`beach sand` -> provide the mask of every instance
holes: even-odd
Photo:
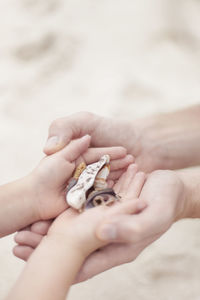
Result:
[[[0,183],[2,184],[27,174],[43,156],[42,149],[46,139],[49,125],[54,119],[82,110],[119,118],[134,119],[156,113],[169,111],[197,103],[200,99],[200,2],[193,0],[148,0],[120,0],[116,1],[78,0],[21,0],[15,1],[7,0],[0,2],[0,35],[1,39],[0,54],[0,131],[1,163]],[[116,300],[200,300],[200,220],[185,220],[176,224],[160,239],[149,247],[132,263],[117,267],[71,289],[69,299]],[[4,299],[25,264],[12,255],[13,237],[9,236],[0,240],[0,299]]]

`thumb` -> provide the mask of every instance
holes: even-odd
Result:
[[[136,239],[138,238],[138,236],[141,232],[140,223],[138,219],[141,219],[138,217],[142,214],[143,210],[147,207],[145,202],[136,202],[136,206],[134,207],[138,209],[132,213],[137,213],[129,215],[125,214],[118,216],[111,217],[109,221],[107,222],[101,223],[99,227],[97,229],[96,234],[99,239],[106,242],[131,242]]]
[[[67,146],[62,150],[58,154],[63,156],[66,160],[70,162],[74,162],[76,160],[89,148],[91,139],[92,138],[88,135],[86,135],[81,138],[74,140],[71,141],[68,146]]]
[[[101,224],[97,230],[96,234],[99,239],[108,243],[119,242],[130,242],[130,238],[132,234],[132,232],[130,236],[130,230],[131,216],[127,216],[123,215],[123,216],[116,217],[111,220],[107,223]]]
[[[68,145],[71,140],[79,138],[84,135],[87,134],[91,134],[95,127],[98,120],[99,119],[92,114],[93,113],[83,112],[79,112],[81,113],[76,113],[70,116],[58,119],[52,122],[52,123],[49,129],[49,133],[48,138],[46,144],[44,148],[44,152],[46,155],[50,155],[55,153],[62,149],[67,145]]]
[[[76,136],[74,134],[72,126],[66,121],[66,125],[63,121],[58,127],[57,123],[58,125],[60,121],[54,121],[50,127],[49,130],[49,134],[44,148],[44,152],[46,155],[50,155],[55,153],[62,149],[74,138],[76,138]]]

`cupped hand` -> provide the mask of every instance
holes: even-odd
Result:
[[[152,127],[143,120],[131,121],[124,121],[112,118],[108,118],[87,112],[81,112],[66,117],[55,120],[50,126],[48,139],[44,149],[44,152],[48,155],[56,152],[61,149],[73,139],[78,138],[86,134],[91,135],[91,147],[103,147],[122,146],[126,148],[128,152],[135,157],[135,160],[141,171],[149,172],[161,168],[165,168],[166,159],[163,162],[161,155],[156,154],[159,151],[155,151],[157,144],[151,141],[147,135],[146,137],[146,128]]]
[[[66,188],[68,180],[71,178],[77,164],[83,161],[88,164],[98,161],[102,155],[107,154],[110,156],[111,162],[110,164],[111,168],[110,179],[115,180],[119,177],[122,171],[133,161],[133,157],[129,155],[126,155],[126,150],[122,147],[93,148],[89,148],[90,142],[90,136],[87,136],[71,141],[66,147],[54,154],[46,157],[42,160],[37,168],[30,174],[32,181],[32,192],[30,196],[33,200],[34,204],[37,208],[39,220],[47,220],[56,217],[68,207],[66,200]]]
[[[79,236],[78,240],[79,240],[83,248],[88,245],[92,246],[93,251],[97,246],[101,247],[107,243],[105,241],[99,240],[95,234],[95,229],[102,220],[108,220],[115,216],[119,215],[124,216],[135,213],[139,213],[146,206],[140,199],[138,202],[137,198],[144,183],[145,179],[145,174],[141,172],[137,173],[137,169],[136,165],[130,165],[127,171],[120,178],[114,188],[116,192],[120,195],[122,200],[112,207],[107,209],[99,207],[100,211],[92,209],[81,214],[81,215],[73,213],[73,210],[69,209],[61,215],[57,217],[50,229],[50,233],[59,231],[59,235],[64,232],[66,232],[68,227],[70,232],[70,222],[73,222],[73,232],[71,239],[73,239],[74,232],[76,231],[76,237]],[[52,222],[48,222],[40,221],[25,229],[20,232],[15,236],[15,240],[19,245],[14,248],[14,254],[21,259],[27,260],[39,243],[44,235],[46,235]],[[93,261],[97,254],[94,252],[89,260],[87,264]],[[82,280],[84,279],[83,273],[81,276]],[[93,245],[91,241],[93,235]],[[66,226],[66,222],[68,222],[68,226]],[[87,275],[91,277],[91,274]]]
[[[183,184],[177,173],[170,171],[155,171],[148,176],[144,184],[144,173],[136,173],[135,167],[130,166],[122,178],[123,186],[123,190],[133,191],[142,203],[146,203],[147,207],[139,214],[135,214],[130,216],[115,216],[105,222],[100,224],[96,232],[98,237],[103,241],[110,244],[102,248],[97,252],[92,253],[85,262],[80,271],[77,278],[77,282],[83,281],[100,273],[116,266],[133,261],[145,248],[157,239],[168,230],[173,223],[183,217],[185,213],[185,192]],[[27,260],[42,237],[47,231],[48,224],[33,224],[27,231],[23,231],[17,234],[16,241],[19,245],[15,247],[14,251],[15,255],[22,259]],[[115,185],[115,191],[124,196],[119,183]],[[135,180],[131,182],[131,173]],[[129,194],[125,194],[129,199]]]
[[[139,214],[125,217],[121,216],[115,217],[108,222],[100,225],[97,231],[97,237],[112,244],[102,249],[97,253],[92,254],[84,264],[77,280],[81,281],[86,279],[111,268],[134,260],[145,248],[156,240],[167,231],[174,222],[184,217],[186,208],[185,195],[185,191],[183,183],[177,174],[172,171],[155,171],[148,176],[140,194],[139,199],[147,204],[147,207]]]

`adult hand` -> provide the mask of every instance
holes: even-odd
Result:
[[[145,181],[145,174],[141,172],[137,172],[137,167],[135,164],[131,164],[126,171],[120,178],[114,186],[113,183],[109,182],[109,185],[113,187],[115,191],[121,196],[121,202],[126,202],[124,207],[129,207],[129,202],[131,208],[134,208],[133,211],[126,210],[131,214],[138,213],[147,206],[141,201],[136,201],[139,199],[136,199],[139,195],[143,185]],[[43,221],[37,222],[29,227],[22,230],[15,236],[15,241],[19,244],[14,249],[14,254],[18,257],[22,259],[27,260],[34,250],[37,247],[44,235],[46,235],[53,220],[49,221]],[[110,209],[102,210],[102,219],[100,214],[95,215],[91,209],[92,217],[96,219],[91,223],[94,223],[91,229],[95,234],[96,227],[101,220],[105,220],[110,219],[114,212],[118,212],[123,216],[127,215],[123,211],[123,207],[119,201],[114,206],[118,207],[114,210]],[[82,222],[78,222],[77,226],[82,231]],[[99,240],[99,248],[106,244],[100,240]],[[57,223],[60,218],[59,215],[54,223]],[[82,212],[83,218],[89,217]],[[72,212],[70,209],[67,213],[71,214]],[[82,240],[82,233],[80,235],[80,240]],[[81,220],[81,216],[77,219]],[[87,229],[87,234],[89,232]],[[137,205],[137,209],[135,209]],[[60,227],[62,228],[62,224]]]
[[[95,147],[122,146],[126,148],[129,153],[133,155],[140,170],[147,172],[151,172],[160,169],[179,169],[200,164],[200,154],[199,150],[200,144],[200,129],[199,125],[200,111],[200,105],[170,113],[158,115],[133,121],[120,121],[116,119],[102,117],[91,113],[82,112],[54,121],[50,127],[48,141],[43,151],[48,155],[56,152],[61,149],[73,139],[78,138],[86,134],[92,135],[91,146]]]
[[[143,187],[141,183],[144,177],[143,173],[138,173],[135,182],[139,182],[139,188],[136,192],[140,199],[148,205],[139,215],[121,216],[110,218],[106,223],[100,224],[96,232],[98,238],[110,244],[96,252],[92,253],[87,259],[81,269],[77,278],[77,282],[83,281],[113,267],[132,261],[149,245],[166,232],[175,221],[187,216],[188,205],[185,188],[184,184],[177,173],[170,171],[155,171],[149,175]],[[23,245],[15,247],[14,251],[15,255],[23,259],[27,260],[30,255],[41,240],[43,235],[48,231],[49,224],[41,223],[33,225],[25,231],[23,231],[16,236],[16,242]],[[128,178],[132,176],[129,173],[126,181],[128,185]],[[132,174],[137,172],[132,170]]]
[[[154,145],[148,142],[145,142],[144,132],[147,132],[142,129],[144,125],[139,122],[121,121],[113,118],[107,118],[87,112],[80,112],[67,117],[58,119],[53,122],[50,127],[48,139],[44,150],[45,154],[49,155],[56,152],[61,149],[73,139],[78,138],[86,134],[91,135],[91,147],[104,147],[121,146],[125,147],[130,154],[134,156],[138,165],[140,170],[149,171],[163,167],[162,163],[160,160],[159,156],[155,155],[154,150]]]
[[[126,218],[121,217],[110,219],[108,223],[100,225],[97,231],[97,236],[103,240],[108,241],[112,244],[91,255],[83,266],[79,276],[78,281],[86,280],[86,279],[111,268],[132,261],[149,245],[166,232],[175,221],[183,218],[186,214],[187,204],[185,200],[185,189],[182,181],[176,173],[172,171],[155,171],[149,175],[143,187],[139,198],[147,204],[146,209],[139,214],[130,216]]]

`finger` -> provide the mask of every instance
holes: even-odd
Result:
[[[54,153],[62,149],[72,140],[80,137],[86,134],[92,134],[92,132],[97,126],[101,119],[101,118],[91,113],[81,112],[82,113],[77,113],[67,117],[58,119],[52,123],[49,129],[49,135],[45,146],[44,149],[45,154],[49,155]]]
[[[27,261],[33,252],[34,250],[33,248],[26,246],[18,246],[18,245],[14,247],[13,250],[13,254],[17,257],[25,261]]]
[[[108,180],[112,180],[115,181],[119,179],[126,170],[127,169],[120,169],[122,170],[114,171],[110,172],[109,177],[108,175]]]
[[[82,282],[91,278],[96,275],[112,268],[120,264],[121,261],[126,260],[125,253],[124,254],[122,253],[123,257],[119,257],[119,259],[116,255],[116,248],[111,247],[111,251],[106,247],[101,250],[95,252],[88,257],[81,268],[75,280],[75,284],[76,283]],[[115,255],[112,254],[115,253]]]
[[[111,171],[113,171],[127,168],[128,166],[134,162],[134,157],[131,155],[127,155],[123,158],[119,159],[111,160],[110,165]]]
[[[131,243],[119,244],[111,244],[100,249],[100,250],[93,253],[88,257],[82,266],[76,278],[75,283],[79,283],[89,279],[94,276],[112,268],[123,264],[131,262],[136,259],[139,254],[150,244],[158,238],[157,236],[145,239],[140,243],[135,244]]]
[[[131,199],[138,198],[139,197],[143,186],[145,182],[146,177],[145,173],[141,172],[138,172],[134,177],[130,183],[126,193],[126,197],[127,199]]]
[[[31,229],[31,225],[29,225],[19,230],[18,232],[25,231],[30,231]]]
[[[58,153],[58,155],[62,155],[67,161],[72,162],[74,161],[82,154],[87,150],[90,144],[91,138],[89,135],[86,135],[82,137],[82,138],[71,141],[68,146],[67,146],[62,150]]]
[[[135,243],[139,242],[148,237],[154,235],[158,233],[160,229],[156,227],[157,221],[153,218],[152,220],[152,215],[148,213],[148,206],[145,210],[145,206],[138,215],[115,216],[108,221],[110,222],[100,224],[96,231],[98,238],[104,241],[109,242],[113,241],[118,242],[128,242]]]
[[[119,180],[116,184],[114,188],[116,192],[116,193],[121,194],[126,193],[131,180],[133,179],[137,171],[137,165],[135,164],[131,164],[128,168],[119,179]]]
[[[133,214],[137,213],[146,207],[146,203],[141,200],[137,199],[133,199],[135,200],[131,200],[121,203],[123,202],[119,202],[118,205],[113,206],[107,213],[107,214],[109,218],[109,223],[112,218],[112,216],[115,216],[120,214],[120,216],[129,214]]]
[[[37,234],[44,235],[46,235],[51,224],[52,224],[52,220],[48,220],[50,221],[39,221],[33,224],[32,223],[31,230],[31,231]]]
[[[76,278],[75,283],[78,283],[89,279],[90,278],[94,277],[94,276],[112,268],[120,265],[134,260],[138,255],[141,251],[141,246],[140,248],[138,244],[134,250],[134,246],[130,244],[112,244],[103,248],[98,251],[91,254],[86,260],[82,266]]]
[[[122,190],[118,192],[121,193],[126,194],[128,190],[130,185],[134,178],[137,172],[138,167],[137,166],[136,164],[131,164],[128,168],[125,174],[123,182],[121,189]]]
[[[43,235],[37,234],[33,232],[27,231],[23,231],[18,233],[14,236],[14,238],[15,242],[20,245],[25,245],[34,248],[38,246],[38,245],[41,241],[43,237]]]
[[[107,181],[108,188],[113,188],[114,185],[114,181],[110,180]]]
[[[124,180],[126,171],[125,170],[115,184],[113,188],[116,193],[116,194],[120,194],[119,193],[122,187]]]
[[[83,153],[82,157],[86,163],[86,164],[90,164],[95,162],[99,160],[102,156],[107,154],[108,155],[110,156],[110,160],[116,160],[125,157],[127,152],[125,148],[123,147],[105,147],[101,148],[90,148],[84,153]],[[123,161],[122,164],[123,166]]]

